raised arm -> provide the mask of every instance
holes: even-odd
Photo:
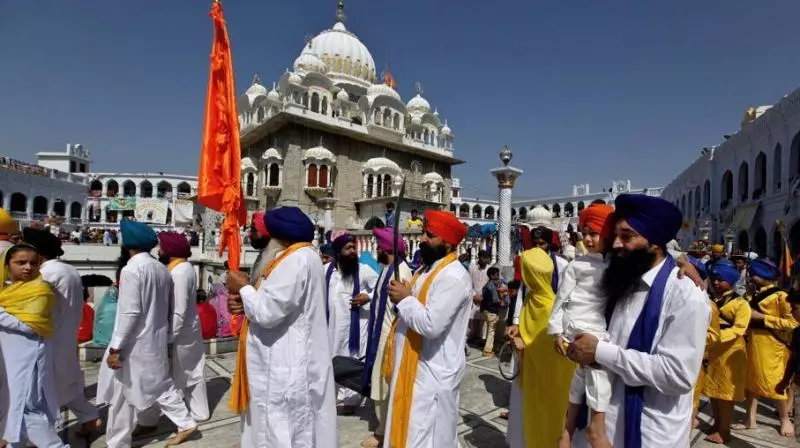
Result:
[[[675,395],[687,393],[693,389],[700,368],[710,316],[709,305],[699,289],[693,287],[676,289],[675,294],[688,294],[693,295],[665,309],[666,316],[662,315],[663,329],[661,337],[654,342],[653,354],[623,348],[608,342],[598,342],[595,358],[598,363],[617,375],[629,386],[650,386],[662,393]]]
[[[117,329],[114,333],[111,340],[110,347],[114,349],[121,349],[128,344],[142,314],[142,302],[141,297],[142,285],[137,275],[131,271],[123,269],[120,276],[120,286],[117,307],[117,316],[118,322]]]
[[[407,324],[409,328],[426,338],[434,339],[442,335],[452,324],[456,316],[463,306],[470,306],[472,287],[468,280],[464,276],[456,275],[441,275],[435,279],[429,290],[427,304],[423,306],[416,297],[408,297],[397,305],[400,319]]]
[[[308,280],[308,271],[305,257],[300,253],[294,253],[283,260],[276,266],[268,278],[263,279],[258,290],[250,285],[243,287],[239,292],[242,299],[246,316],[252,324],[265,328],[275,328],[300,309],[304,301],[304,290]]]

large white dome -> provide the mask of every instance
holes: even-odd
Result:
[[[333,78],[340,78],[368,88],[376,80],[376,70],[373,58],[366,46],[352,33],[347,30],[343,22],[344,17],[341,11],[333,28],[323,31],[313,38],[310,44],[312,50],[323,62],[328,70],[328,75]]]

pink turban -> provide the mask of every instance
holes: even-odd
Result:
[[[383,251],[391,254],[393,250],[393,229],[388,227],[384,228],[374,228],[372,231],[376,239],[378,248]],[[398,244],[398,253],[405,255],[407,251],[407,246],[405,241],[401,238]]]
[[[253,213],[252,217],[255,228],[258,235],[264,238],[269,238],[270,236],[266,225],[265,218],[265,212],[261,211]]]
[[[167,231],[158,233],[158,239],[161,252],[171,257],[182,258],[189,258],[191,255],[191,250],[190,245],[186,237],[182,234],[175,232],[165,232]]]

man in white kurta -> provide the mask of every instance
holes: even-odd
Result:
[[[667,201],[642,195],[624,194],[615,200],[615,214],[618,218],[614,251],[605,274],[604,291],[612,303],[616,303],[609,325],[610,341],[604,342],[589,334],[578,335],[568,350],[570,358],[583,365],[595,363],[614,374],[611,399],[605,418],[608,438],[614,446],[625,447],[626,419],[626,387],[643,387],[641,419],[637,432],[642,447],[665,448],[688,447],[692,423],[693,389],[701,365],[710,315],[709,303],[703,292],[687,277],[679,278],[677,265],[668,255],[666,245],[680,229],[682,218],[679,210]],[[640,318],[655,332],[650,350],[641,351],[630,347],[632,331]],[[648,317],[646,305],[657,298],[650,296],[651,290],[662,290],[660,314]],[[583,434],[576,434],[573,446],[589,446]],[[673,264],[672,269],[665,268],[665,263]]]
[[[25,228],[22,236],[26,242],[36,247],[42,260],[40,271],[45,281],[50,284],[57,299],[57,304],[53,314],[56,327],[53,339],[54,349],[54,367],[59,374],[55,376],[56,388],[60,407],[66,407],[75,414],[82,427],[77,435],[86,436],[99,429],[100,423],[97,409],[87,399],[84,390],[84,375],[79,363],[77,349],[77,334],[83,312],[83,289],[80,275],[74,267],[58,260],[57,257],[62,256],[61,241],[49,231],[39,229]]]
[[[197,431],[197,427],[171,378],[168,351],[170,336],[171,304],[173,300],[173,285],[170,275],[165,266],[149,253],[158,243],[156,235],[146,224],[124,219],[121,224],[124,248],[131,252],[131,257],[121,272],[116,318],[112,338],[99,374],[98,385],[98,403],[109,403],[106,442],[110,448],[130,447],[137,413],[145,410],[157,403],[161,410],[178,428],[178,434],[169,441],[169,445],[180,443]]]
[[[174,232],[160,232],[158,236],[159,242],[159,261],[166,265],[172,279],[174,299],[170,341],[172,348],[172,378],[176,388],[181,391],[193,419],[198,422],[207,420],[210,416],[204,372],[205,366],[205,355],[199,320],[196,310],[197,277],[193,265],[187,261],[191,254],[191,248],[184,235]],[[146,411],[139,414],[139,432],[144,433],[156,429],[160,412],[159,406],[153,406]]]
[[[393,374],[384,445],[399,448],[454,448],[458,446],[457,426],[459,421],[459,388],[465,367],[464,343],[472,305],[472,286],[468,272],[456,258],[456,247],[466,234],[466,228],[455,216],[447,212],[427,210],[425,214],[425,232],[420,248],[424,266],[413,284],[413,288],[395,281],[390,282],[390,297],[396,308],[398,324],[394,336]],[[421,348],[416,368],[412,368],[410,377],[401,376],[405,345],[411,331],[421,336]],[[401,382],[406,386],[414,387],[407,421],[398,405],[398,395],[394,393]],[[406,433],[406,446],[399,446],[392,436],[395,430],[400,437],[402,431]],[[425,305],[420,302],[422,289],[431,275]]]
[[[303,212],[294,207],[281,207],[268,212],[264,218],[271,238],[282,246],[269,275],[261,280],[257,289],[251,285],[248,276],[241,272],[229,272],[228,288],[239,292],[239,297],[233,295],[228,307],[235,313],[243,313],[249,321],[246,337],[246,361],[249,402],[242,417],[241,447],[292,448],[296,447],[335,448],[339,446],[336,419],[334,382],[329,341],[325,322],[324,275],[318,254],[310,245],[314,232],[313,224]]]
[[[333,342],[334,356],[361,358],[365,356],[368,338],[368,328],[370,308],[370,301],[378,279],[378,274],[367,265],[359,263],[354,237],[349,234],[342,234],[334,239],[332,244],[337,256],[337,260],[325,266],[326,277],[328,278],[327,289],[328,299],[334,308],[328,324],[332,325],[335,338]],[[363,398],[355,391],[339,386],[337,390],[337,400],[342,403],[342,414],[353,414]],[[359,331],[357,335],[351,334],[351,327],[354,307],[358,307],[358,325]],[[358,281],[358,294],[355,287],[354,281]],[[357,341],[350,340],[356,335]],[[353,350],[352,345],[358,348]]]

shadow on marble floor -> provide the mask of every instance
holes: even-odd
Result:
[[[507,381],[494,375],[488,373],[479,375],[479,379],[483,381],[486,391],[491,395],[494,407],[507,407],[509,402],[510,394],[510,383]]]

